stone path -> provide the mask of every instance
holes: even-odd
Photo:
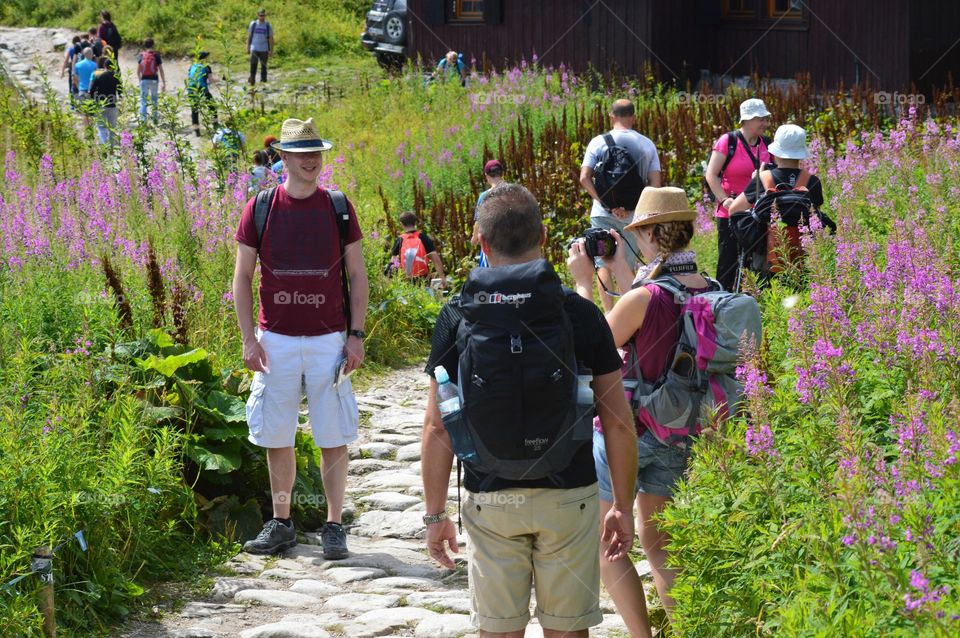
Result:
[[[347,507],[355,516],[347,527],[350,558],[338,561],[324,561],[317,534],[305,534],[299,545],[277,559],[240,554],[224,565],[234,574],[218,577],[206,598],[189,602],[177,612],[170,611],[156,623],[139,623],[126,628],[124,638],[309,638],[403,636],[426,638],[453,638],[478,635],[470,624],[465,552],[466,535],[460,537],[461,549],[455,570],[440,568],[425,552],[419,444],[427,382],[419,366],[393,372],[375,383],[375,387],[357,396],[362,416],[361,439],[351,447]],[[601,601],[605,622],[590,632],[593,637],[628,635],[608,596]],[[526,637],[543,636],[537,624],[529,626]],[[456,496],[456,472],[452,472],[450,495]]]

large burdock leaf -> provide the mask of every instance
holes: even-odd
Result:
[[[205,360],[208,356],[206,351],[200,347],[182,354],[159,358],[155,355],[151,355],[145,359],[138,360],[138,365],[145,370],[153,370],[167,377],[173,376],[176,371],[191,364]]]

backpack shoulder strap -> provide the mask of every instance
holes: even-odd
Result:
[[[346,236],[349,223],[349,210],[346,197],[341,191],[332,189],[328,191],[331,198],[334,208],[336,220],[341,242],[344,242]]]
[[[729,132],[726,134],[728,147],[726,158],[722,166],[720,173],[721,177],[735,155],[738,141],[738,137],[736,132]]]
[[[259,192],[256,197],[254,208],[254,218],[257,234],[257,243],[258,253],[261,244],[267,218],[273,205],[275,193],[277,189],[277,185],[270,188]]]
[[[338,232],[338,236],[341,255],[340,264],[344,314],[347,325],[347,330],[351,329],[351,318],[349,288],[349,281],[346,268],[345,250],[350,218],[346,196],[339,190],[332,189],[327,191],[334,206],[334,214]]]
[[[663,274],[652,280],[645,281],[644,284],[653,284],[675,297],[689,295],[687,287],[682,284],[674,277],[668,274]]]
[[[604,141],[608,149],[611,149],[617,146],[617,145],[612,135],[608,132],[603,135]]]
[[[797,181],[794,186],[794,189],[807,189],[807,188],[811,175],[807,169],[803,169],[799,175]]]

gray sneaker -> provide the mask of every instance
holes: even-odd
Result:
[[[323,549],[323,558],[329,560],[336,560],[348,558],[349,553],[347,547],[346,536],[345,532],[341,524],[328,522],[321,528],[320,532]]]
[[[273,555],[293,547],[297,544],[295,530],[292,522],[287,526],[275,519],[271,519],[265,523],[263,528],[255,540],[247,541],[243,546],[243,551],[251,554],[264,555]]]

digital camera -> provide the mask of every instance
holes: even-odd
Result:
[[[606,259],[614,256],[616,249],[616,243],[614,237],[608,230],[600,228],[590,228],[584,234],[584,248],[587,255],[592,258],[600,257]]]

